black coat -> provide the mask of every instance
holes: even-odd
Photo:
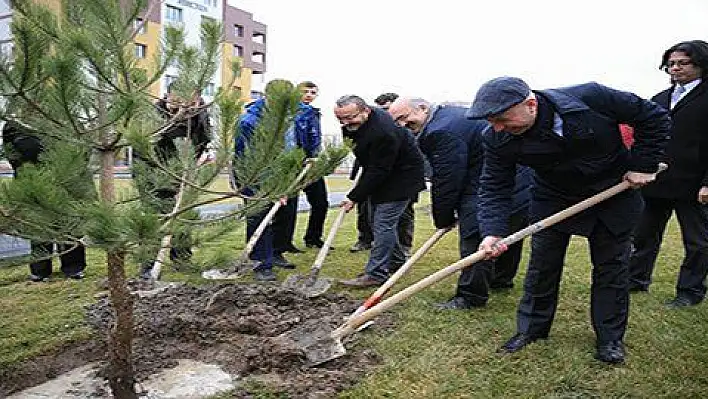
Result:
[[[708,81],[704,80],[682,98],[670,112],[673,123],[666,155],[668,159],[669,169],[659,175],[656,182],[642,189],[643,196],[660,198],[697,200],[697,194],[701,186],[708,186]],[[668,110],[669,108],[672,87],[657,94],[651,99]]]
[[[7,158],[14,170],[16,170],[22,165],[27,162],[32,163],[38,163],[40,154],[43,150],[43,146],[41,141],[37,135],[19,125],[13,121],[6,121],[2,129],[3,141],[3,147]]]
[[[589,83],[566,88],[536,92],[539,106],[536,122],[529,130],[519,135],[489,130],[484,134],[485,158],[480,187],[480,229],[483,235],[502,236],[506,232],[516,164],[532,167],[536,173],[530,209],[530,219],[535,222],[620,182],[626,171],[651,173],[656,171],[658,163],[663,157],[671,124],[667,111],[655,103],[642,99],[631,93],[615,90],[596,83]],[[601,221],[613,233],[620,234],[632,228],[638,219],[642,208],[641,198],[635,190],[630,190],[591,208],[555,226],[566,233],[586,235],[591,232],[597,221]],[[630,124],[635,128],[635,142],[630,153],[623,144],[619,127],[620,122]],[[558,114],[563,122],[562,137],[553,132],[554,113]]]
[[[407,129],[397,126],[387,112],[376,108],[372,108],[367,121],[361,125],[357,131],[350,132],[343,128],[343,135],[352,139],[354,143],[354,154],[364,170],[361,179],[348,195],[349,199],[355,202],[362,202],[371,197],[372,204],[397,201],[416,198],[417,194],[425,188],[423,158],[413,136]]]

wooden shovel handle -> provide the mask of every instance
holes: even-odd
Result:
[[[246,262],[254,247],[268,225],[282,205],[281,201],[277,200],[271,208],[257,228],[245,247],[240,259],[242,262]],[[295,188],[304,178],[312,166],[312,162],[307,162],[303,169],[289,187],[288,192]]]
[[[328,235],[311,268],[310,275],[313,279],[317,277],[327,255],[336,236],[336,234],[342,223],[347,212],[341,207],[335,220],[330,228]],[[358,183],[363,173],[363,168],[361,168],[354,179],[352,187],[355,187]]]
[[[360,306],[350,317],[354,317],[362,313],[368,309],[379,303],[382,298],[401,277],[424,255],[448,232],[453,228],[445,228],[443,229],[438,229],[403,265]]]
[[[391,307],[445,278],[473,264],[482,260],[486,257],[485,251],[480,250],[432,274],[401,291],[361,314],[350,319],[332,333],[332,338],[339,339],[352,333],[364,323],[374,318]],[[544,219],[518,232],[504,238],[502,242],[506,244],[512,244],[530,235],[553,225],[617,194],[629,188],[629,182],[623,181],[589,198]],[[658,174],[668,167],[664,164],[659,164]]]

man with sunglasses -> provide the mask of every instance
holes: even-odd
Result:
[[[535,172],[529,219],[534,223],[571,206],[624,180],[636,189],[652,182],[663,155],[671,123],[667,112],[660,106],[630,93],[591,83],[557,89],[534,91],[520,78],[500,77],[487,82],[480,87],[467,114],[469,119],[487,119],[492,128],[484,133],[484,164],[480,180],[478,217],[483,238],[480,248],[490,257],[496,257],[508,248],[498,241],[507,234],[514,177],[517,165],[530,166]],[[501,353],[517,352],[536,340],[548,338],[556,310],[564,259],[572,234],[587,237],[592,265],[591,320],[597,337],[595,359],[612,364],[625,362],[624,340],[629,308],[628,263],[631,235],[641,213],[642,201],[638,190],[627,190],[583,212],[533,235],[523,294],[517,312],[517,333],[499,348]],[[619,128],[620,123],[631,124],[636,130],[631,154],[624,145]]]
[[[343,135],[354,140],[354,154],[359,161],[363,170],[360,180],[340,205],[348,212],[357,204],[369,199],[373,215],[372,228],[374,241],[364,273],[353,279],[342,281],[344,285],[363,288],[380,285],[405,262],[406,257],[398,236],[397,226],[402,215],[411,200],[425,188],[423,158],[415,143],[413,136],[404,128],[397,126],[387,112],[379,108],[369,106],[362,98],[354,95],[346,95],[337,100],[334,112],[342,127]]]
[[[666,225],[673,211],[676,212],[684,244],[685,257],[680,267],[675,297],[666,304],[671,308],[679,308],[699,304],[706,295],[705,279],[708,272],[708,179],[708,43],[700,40],[680,42],[666,50],[662,57],[660,67],[671,76],[671,87],[657,94],[651,99],[669,110],[673,124],[667,151],[670,168],[657,177],[657,181],[642,190],[645,206],[640,222],[634,234],[635,249],[630,260],[630,291],[647,291],[651,281],[651,277]]]

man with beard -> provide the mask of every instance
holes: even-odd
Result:
[[[405,262],[406,257],[398,237],[397,226],[402,215],[411,200],[425,188],[423,160],[411,134],[397,125],[386,111],[370,106],[360,97],[353,95],[346,95],[337,100],[334,112],[342,127],[344,136],[352,139],[354,143],[354,153],[363,168],[363,173],[358,183],[350,192],[341,205],[348,213],[357,203],[370,199],[371,206],[374,243],[364,272],[355,278],[343,281],[344,285],[355,287],[368,287],[380,285]]]

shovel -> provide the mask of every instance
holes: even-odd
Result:
[[[401,277],[408,272],[411,267],[415,263],[424,255],[448,232],[453,228],[445,228],[443,229],[438,229],[406,262],[357,309],[348,319],[354,318],[379,303],[383,297],[397,281]],[[374,322],[370,321],[361,326],[358,330],[364,329]]]
[[[471,265],[484,259],[487,255],[485,251],[480,250],[432,274],[349,320],[332,332],[327,332],[323,326],[318,329],[311,327],[302,330],[294,329],[281,335],[282,339],[290,340],[304,352],[308,366],[314,366],[337,358],[346,354],[346,349],[342,343],[342,339],[356,331],[360,326],[397,304],[428,287]],[[500,240],[499,244],[510,245],[568,218],[630,188],[629,182],[623,181],[589,198],[529,226]],[[668,167],[664,164],[660,164],[657,174]]]
[[[253,269],[257,263],[249,259],[249,257],[259,239],[277,212],[283,204],[278,200],[273,205],[262,221],[254,232],[240,256],[231,267],[225,270],[214,269],[203,272],[202,277],[210,279],[226,279],[235,278],[244,272]],[[288,192],[292,191],[303,179],[312,166],[312,162],[307,161],[303,169],[288,189]]]
[[[311,298],[319,296],[325,293],[333,285],[333,280],[325,278],[318,279],[319,274],[327,254],[328,254],[337,232],[342,223],[346,213],[345,209],[341,208],[336,218],[331,227],[327,237],[314,262],[308,275],[291,274],[282,284],[282,288],[289,289],[300,293],[306,297]],[[363,172],[362,168],[358,173],[353,183],[353,187],[356,186]]]

